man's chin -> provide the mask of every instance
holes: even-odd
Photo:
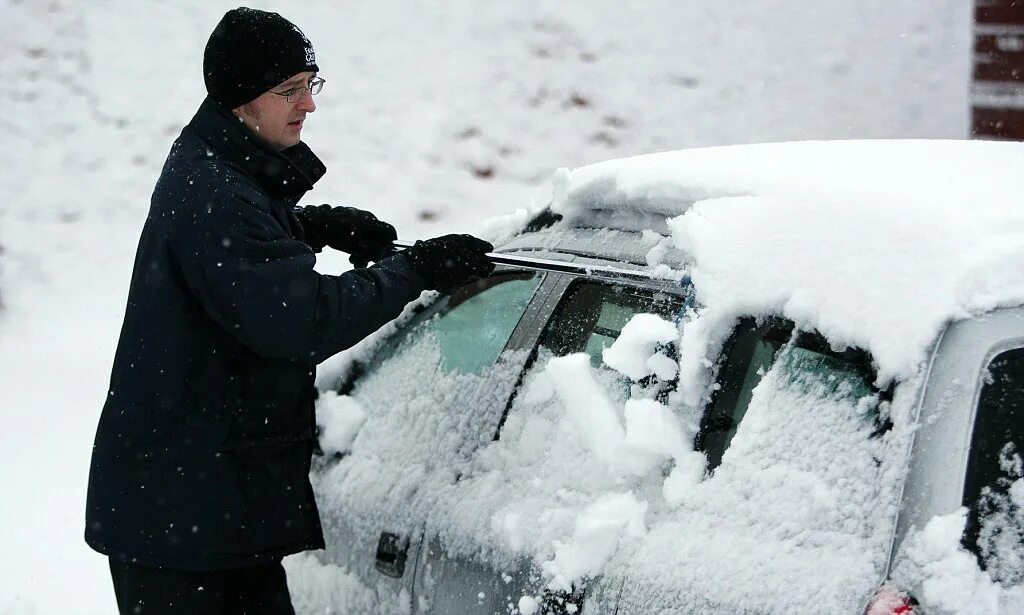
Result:
[[[282,151],[289,148],[299,144],[302,140],[298,137],[297,137],[280,142],[275,146],[278,151]]]

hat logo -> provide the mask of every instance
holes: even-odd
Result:
[[[297,25],[291,24],[295,32],[301,37],[303,41],[306,45],[310,45],[310,41],[308,39],[300,29],[296,26]]]
[[[304,48],[305,54],[305,61],[307,66],[311,66],[316,63],[314,50],[309,40],[299,28],[295,25],[291,24],[294,30],[302,39],[305,44]]]

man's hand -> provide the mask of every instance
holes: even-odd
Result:
[[[418,241],[412,246],[400,253],[409,258],[417,272],[426,279],[429,289],[449,293],[462,286],[487,276],[493,271],[494,266],[485,254],[495,248],[489,243],[467,234],[451,234],[427,240]]]
[[[307,243],[316,251],[321,251],[325,245],[350,254],[350,261],[357,267],[363,267],[370,261],[376,261],[388,254],[392,243],[397,237],[394,227],[380,220],[370,212],[348,207],[332,207],[328,205],[308,206],[296,210],[296,215],[302,224]]]

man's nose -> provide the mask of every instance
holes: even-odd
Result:
[[[296,104],[296,108],[310,114],[316,110],[316,104],[314,100],[314,96],[307,90],[301,100]]]

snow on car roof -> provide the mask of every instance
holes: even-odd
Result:
[[[820,331],[835,344],[867,348],[877,360],[880,380],[908,378],[923,361],[928,347],[946,321],[1024,301],[1024,144],[1004,142],[897,140],[795,142],[692,149],[613,160],[555,174],[552,210],[563,215],[566,226],[608,226],[633,230],[648,228],[671,234],[674,245],[694,257],[693,278],[700,302],[722,316],[776,314]]]

